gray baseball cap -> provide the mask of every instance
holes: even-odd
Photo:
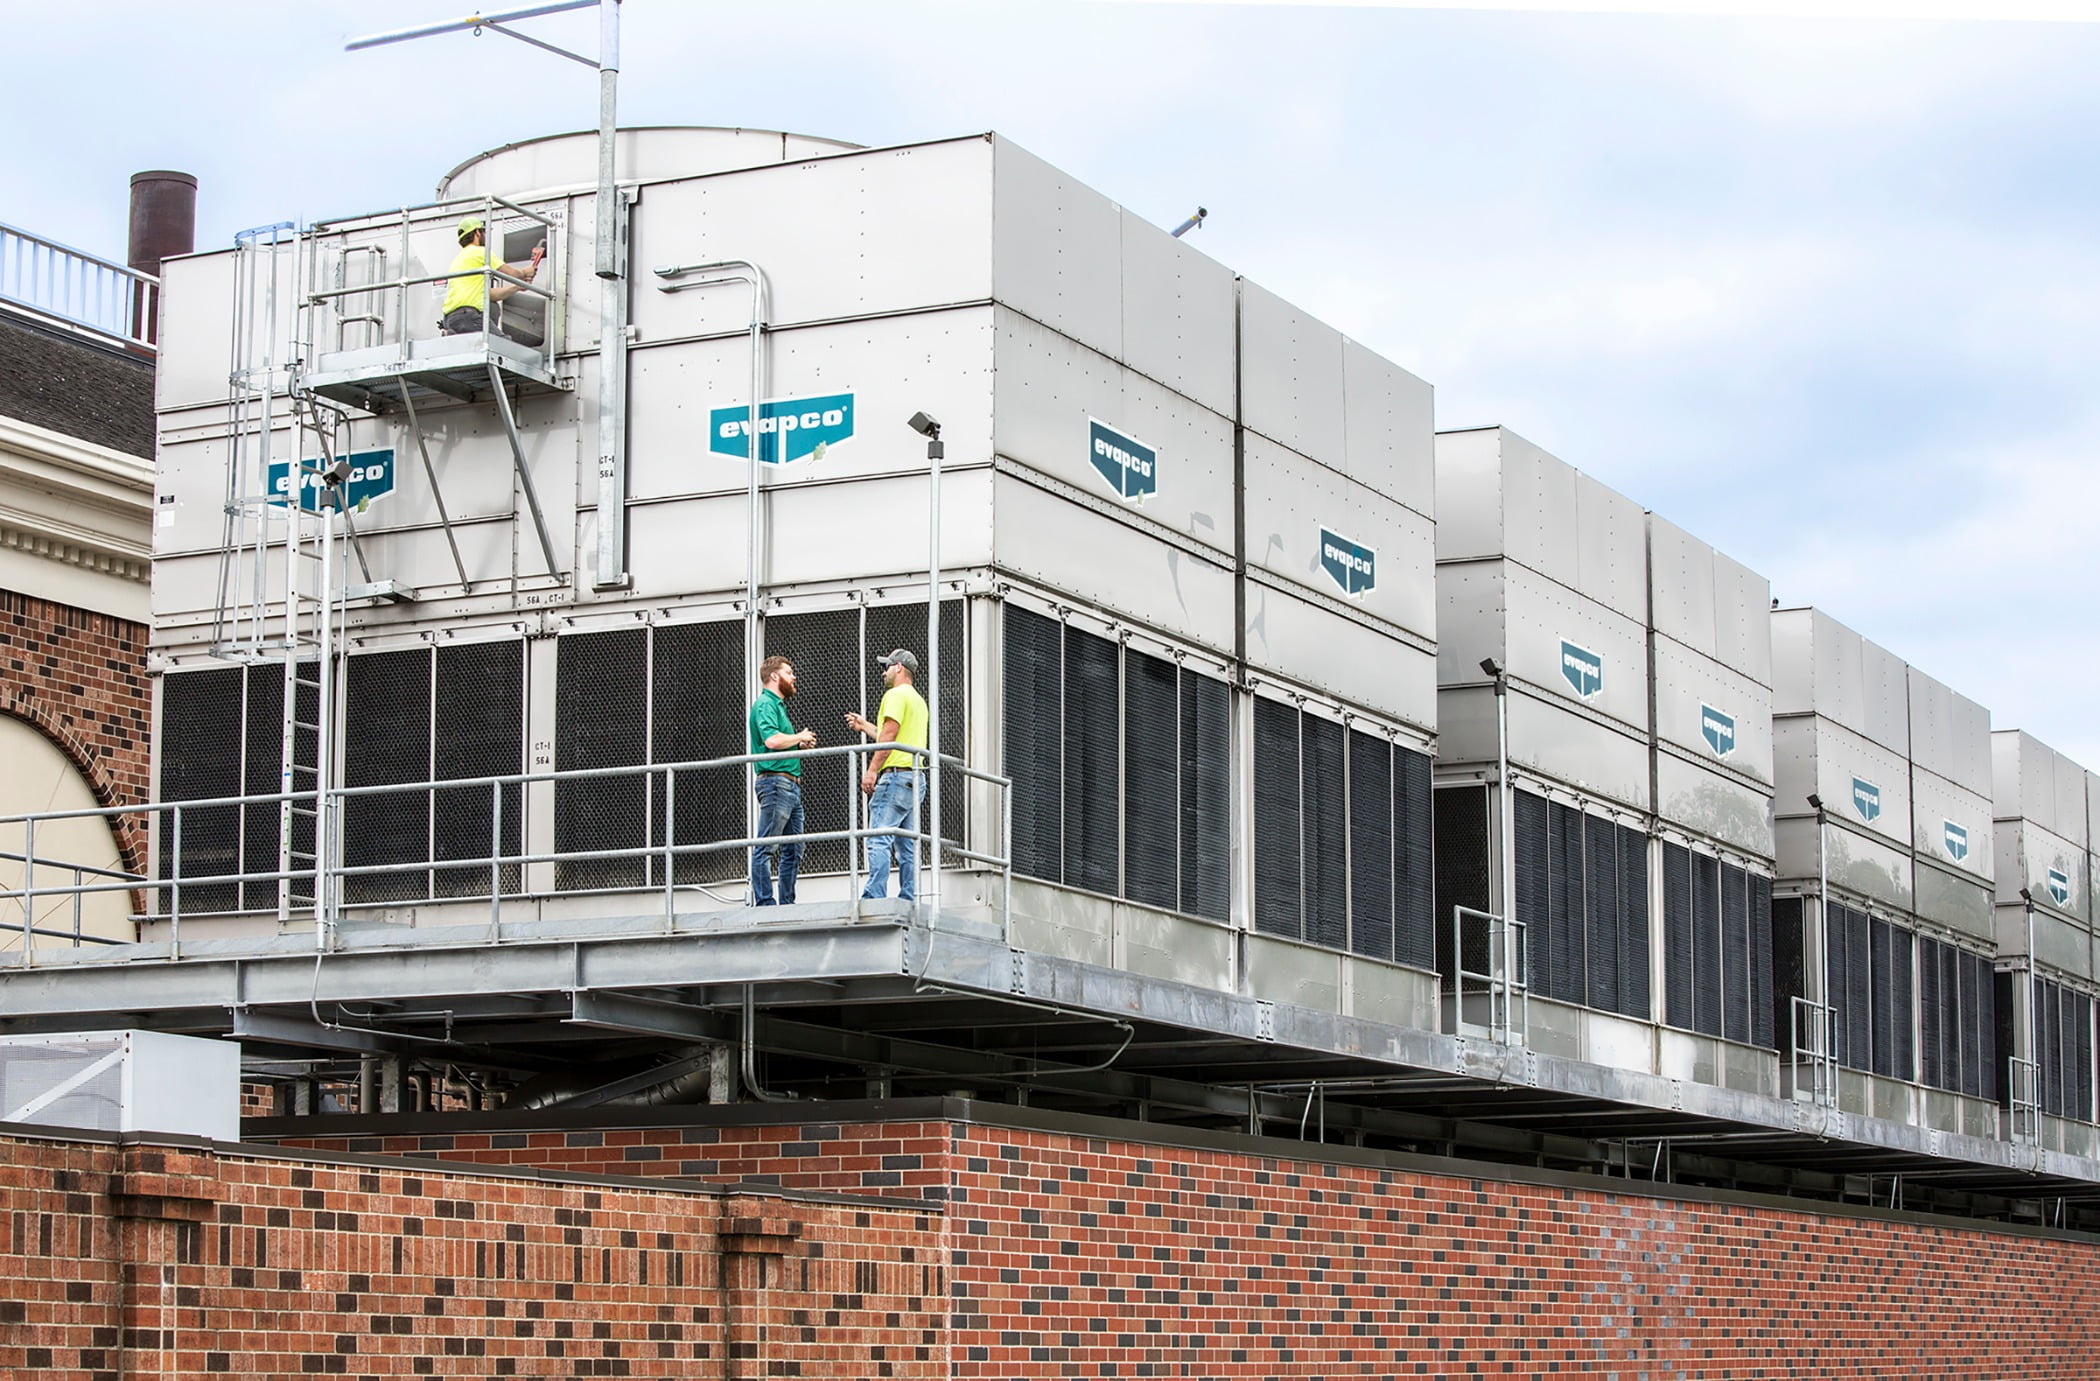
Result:
[[[908,650],[900,648],[876,660],[879,666],[888,667],[892,665],[901,665],[915,675],[919,669],[918,658]]]

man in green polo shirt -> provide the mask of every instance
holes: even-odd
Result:
[[[868,823],[870,829],[901,829],[906,833],[870,835],[867,845],[868,880],[862,896],[866,899],[881,899],[886,895],[892,854],[897,862],[900,900],[915,899],[915,860],[923,761],[918,755],[890,750],[873,752],[862,780],[862,791],[869,796]],[[928,743],[929,707],[914,683],[919,661],[912,652],[899,648],[877,662],[884,670],[885,693],[874,721],[850,711],[845,717],[848,726],[882,744],[924,749]]]
[[[759,667],[762,690],[748,711],[748,752],[755,755],[816,746],[814,729],[795,730],[789,718],[785,702],[795,694],[795,669],[785,656],[771,655]],[[755,837],[798,836],[805,832],[800,788],[801,760],[793,755],[761,758],[754,766],[759,819]],[[773,857],[778,859],[778,904],[794,905],[802,843],[793,839],[783,843],[753,847],[750,878],[752,905],[775,905],[775,894],[771,875]]]

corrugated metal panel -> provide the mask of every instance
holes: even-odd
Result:
[[[1952,969],[1950,948],[1934,940],[1921,937],[1918,944],[1919,1081],[1929,1086],[1948,1087],[1950,1065],[1943,1048],[1949,1025],[1942,1020],[1945,994],[1944,989],[1943,956],[1949,961],[1945,968]],[[1959,1058],[1950,1063],[1958,1085]]]
[[[1429,936],[1437,970],[1448,978],[1454,971],[1451,925],[1457,907],[1488,911],[1491,899],[1490,868],[1489,791],[1485,785],[1438,789],[1426,796],[1434,819],[1434,865],[1433,892],[1429,900]],[[1485,950],[1465,955],[1467,967],[1477,970],[1486,960]],[[1520,903],[1517,915],[1524,918],[1536,914]],[[1403,782],[1413,775],[1411,762],[1403,771]],[[1410,843],[1412,831],[1403,831],[1403,844]],[[1524,798],[1519,798],[1521,835]],[[1519,899],[1525,895],[1520,881]]]
[[[1752,1028],[1751,1041],[1760,1047],[1775,1048],[1773,976],[1775,972],[1771,880],[1753,873],[1750,880],[1750,985]]]
[[[432,651],[428,646],[349,657],[343,679],[344,710],[343,780],[348,788],[426,782],[430,779]],[[342,818],[343,860],[349,868],[430,860],[430,799],[427,791],[352,796],[344,800]],[[354,902],[405,900],[428,894],[427,871],[351,875],[344,882],[344,899]]]
[[[1721,870],[1720,948],[1722,971],[1722,1035],[1727,1039],[1746,1042],[1751,1038],[1751,1001],[1749,978],[1751,961],[1749,927],[1749,878],[1746,871],[1723,863]]]
[[[1349,949],[1355,953],[1382,959],[1394,958],[1394,884],[1395,799],[1393,775],[1393,746],[1387,739],[1352,730],[1348,735],[1349,762],[1350,926]]]
[[[1549,923],[1554,933],[1553,987],[1549,995],[1579,1003],[1585,1000],[1587,985],[1587,953],[1582,876],[1583,859],[1581,814],[1573,808],[1552,802],[1549,806]]]
[[[1620,910],[1618,892],[1617,827],[1610,821],[1598,816],[1582,816],[1583,846],[1581,855],[1587,965],[1585,998],[1590,1006],[1617,1011],[1622,1005],[1619,977],[1619,936]]]
[[[1229,915],[1231,880],[1230,847],[1231,737],[1229,689],[1224,682],[1183,669],[1180,685],[1180,803],[1181,910],[1223,922]]]
[[[1299,761],[1299,713],[1292,707],[1268,698],[1257,698],[1254,705],[1254,783],[1255,841],[1254,915],[1257,930],[1294,939],[1301,936]]]
[[[1549,859],[1550,818],[1549,803],[1542,798],[1520,791],[1514,795],[1514,866],[1515,917],[1526,924],[1529,949],[1529,979],[1532,991],[1547,998],[1560,996],[1555,977],[1564,964],[1559,955],[1559,932],[1553,921]],[[1485,968],[1487,957],[1484,949],[1477,957],[1469,951],[1465,957],[1466,967],[1477,972]]]
[[[1651,973],[1652,916],[1650,910],[1648,841],[1642,831],[1619,825],[1619,948],[1621,1013],[1644,1020],[1652,1020]]]
[[[1892,947],[1891,925],[1879,918],[1869,921],[1868,940],[1872,1055],[1870,1066],[1875,1073],[1890,1076],[1898,1075],[1894,1055],[1898,1015],[1894,1005],[1891,979]]]
[[[1055,882],[1062,880],[1062,826],[1060,750],[1063,739],[1062,628],[1058,621],[1009,604],[1003,610],[1004,774],[1012,780],[1014,866],[1017,872]]]
[[[1693,992],[1694,1030],[1719,1035],[1722,1029],[1722,955],[1720,929],[1721,883],[1720,862],[1711,856],[1696,853],[1691,859],[1693,932]]]
[[[164,675],[156,724],[160,756],[159,800],[169,803],[240,795],[243,789],[243,669],[236,666]],[[180,856],[175,849],[172,816],[161,822],[162,876],[214,876],[239,871],[241,823],[235,807],[214,807],[183,811]],[[183,888],[183,906],[204,911],[231,910],[239,903],[234,884]]]
[[[439,780],[512,774],[524,771],[524,644],[516,639],[489,642],[441,645],[437,648],[433,692],[433,723],[441,728],[433,741],[433,774]],[[522,789],[512,784],[503,788],[501,836],[492,840],[494,797],[488,788],[439,789],[434,793],[433,838],[435,859],[487,858],[493,842],[505,855],[521,852]],[[438,869],[434,882],[439,895],[485,895],[491,881],[486,868]],[[505,891],[515,891],[520,882],[518,865],[506,865],[498,881]]]
[[[1394,891],[1395,907],[1395,959],[1429,969],[1436,962],[1437,864],[1434,812],[1432,806],[1432,761],[1427,755],[1396,746]],[[1483,835],[1479,856],[1483,899],[1485,905],[1485,790],[1478,794]]]
[[[1333,949],[1347,949],[1347,882],[1348,848],[1344,778],[1344,731],[1338,723],[1313,715],[1301,716],[1302,767],[1301,794],[1304,833],[1302,889],[1305,907],[1305,939]]]
[[[2039,1068],[2042,1108],[2053,1113],[2062,1113],[2062,1074],[2060,1008],[2061,989],[2053,983],[2038,981],[2033,985],[2035,1012],[2035,1058]]]
[[[637,628],[564,635],[557,640],[555,767],[559,770],[639,765],[647,760],[647,629]],[[647,783],[638,777],[562,781],[556,784],[555,845],[559,851],[639,847],[647,840]],[[572,860],[557,865],[557,887],[567,890],[643,886],[646,871],[640,859]]]
[[[1665,1023],[1684,1029],[1696,1029],[1693,997],[1694,977],[1694,925],[1691,896],[1691,853],[1686,847],[1666,842],[1663,846],[1663,918],[1665,1002]]]
[[[1789,1054],[1782,1042],[1791,1042],[1793,1030],[1791,1012],[1792,999],[1805,995],[1805,962],[1803,936],[1805,907],[1803,898],[1778,898],[1771,902],[1773,988],[1770,1015],[1775,1047]]]
[[[1892,1077],[1908,1081],[1915,1079],[1915,1000],[1914,933],[1893,925],[1890,929],[1888,991],[1891,1037],[1886,1072]]]
[[[1123,805],[1126,835],[1125,893],[1134,901],[1174,910],[1178,900],[1178,762],[1177,667],[1172,661],[1129,650],[1125,666]]]
[[[1119,813],[1120,722],[1119,643],[1069,627],[1065,629],[1064,745],[1063,801],[1064,809],[1064,881],[1069,885],[1110,894],[1117,892],[1120,874]]]

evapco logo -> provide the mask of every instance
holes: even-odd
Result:
[[[1323,527],[1319,531],[1320,551],[1320,564],[1345,594],[1358,597],[1376,587],[1376,554],[1374,550],[1344,538]]]
[[[1852,799],[1856,810],[1864,821],[1874,821],[1881,812],[1881,794],[1879,786],[1854,776],[1852,780]]]
[[[848,393],[767,400],[760,404],[758,422],[758,460],[764,464],[784,464],[803,460],[822,461],[830,447],[854,437],[854,394]],[[710,449],[714,453],[747,460],[751,454],[751,408],[745,403],[710,410]]]
[[[1564,639],[1560,642],[1562,674],[1578,695],[1585,699],[1592,698],[1602,690],[1602,663],[1600,655]]]
[[[1944,820],[1943,825],[1945,848],[1950,858],[1958,862],[1965,859],[1969,850],[1969,837],[1967,828],[1949,820]]]
[[[1731,756],[1736,747],[1736,722],[1733,716],[1702,703],[1700,708],[1702,736],[1716,755],[1725,758]]]
[[[390,448],[348,454],[342,458],[351,468],[341,488],[343,506],[361,511],[373,500],[391,493],[395,487],[395,451]],[[323,485],[319,472],[324,462],[314,459],[300,461],[301,477],[299,506],[308,511],[318,511]],[[291,460],[272,461],[268,471],[269,503],[284,507],[291,488]]]
[[[2053,867],[2047,870],[2046,884],[2049,895],[2058,906],[2068,906],[2071,894],[2070,877],[2063,871]]]
[[[1157,454],[1154,449],[1096,420],[1089,418],[1089,460],[1096,471],[1123,500],[1137,503],[1157,490]]]

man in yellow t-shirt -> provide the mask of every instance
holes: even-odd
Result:
[[[502,301],[518,291],[518,284],[498,280],[491,282],[483,273],[490,266],[484,218],[467,216],[458,223],[457,236],[461,248],[448,271],[451,275],[441,309],[440,330],[445,336],[483,332],[487,299]],[[544,241],[534,247],[529,263],[523,265],[497,264],[497,271],[532,281],[545,253]]]
[[[892,855],[897,862],[900,900],[914,900],[917,819],[924,760],[912,753],[879,750],[872,754],[860,786],[869,797],[869,829],[897,829],[904,832],[870,836],[867,845],[868,881],[862,896],[868,900],[886,897]],[[924,749],[928,744],[929,706],[914,684],[919,662],[912,652],[900,648],[877,661],[884,669],[885,692],[874,722],[852,711],[844,715],[848,726],[882,744]]]

